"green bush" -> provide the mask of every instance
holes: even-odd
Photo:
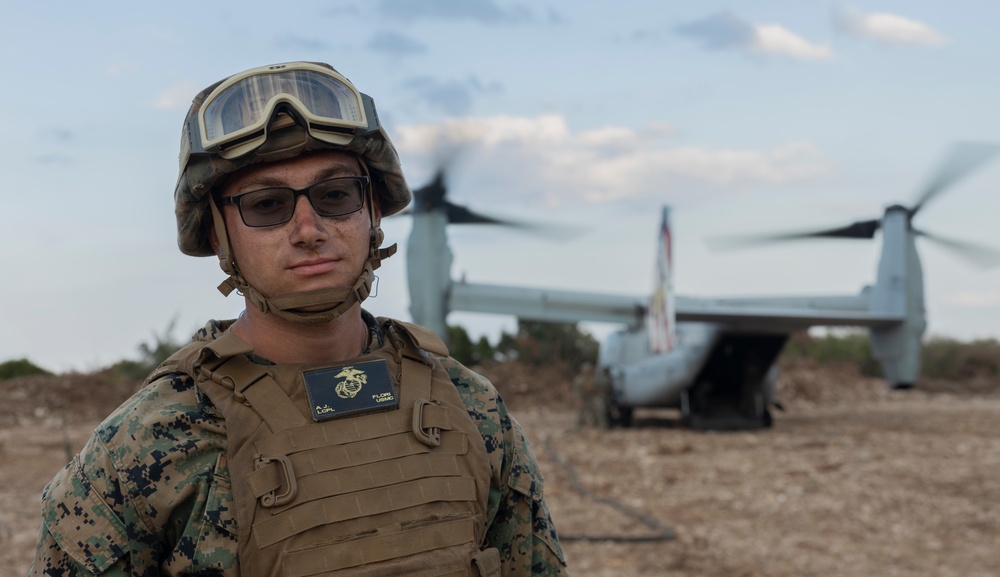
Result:
[[[517,359],[529,364],[540,365],[555,362],[566,362],[570,368],[576,370],[585,362],[596,363],[599,344],[590,334],[580,330],[576,323],[559,323],[519,319],[517,334],[513,336],[503,333],[497,347],[497,351],[500,357],[508,359]]]
[[[1000,342],[994,339],[979,340],[968,342],[962,342],[952,339],[940,337],[933,337],[924,344],[922,358],[922,373],[927,377],[958,380],[979,377],[993,378],[1000,375]]]
[[[931,337],[923,344],[921,354],[921,375],[925,377],[952,380],[964,380],[976,377],[994,378],[1000,376],[1000,341],[990,339],[965,342],[943,337]],[[871,354],[868,332],[862,329],[846,329],[818,337],[803,333],[793,334],[781,355],[783,359],[807,358],[822,363],[844,363],[856,365],[860,372],[867,376],[882,376],[881,367]]]
[[[484,336],[474,343],[464,328],[457,326],[448,326],[449,350],[451,355],[460,362],[467,365],[476,365],[488,360],[505,361],[519,360],[532,365],[540,365],[553,362],[563,362],[573,369],[578,369],[583,362],[595,363],[597,358],[599,343],[589,334],[580,330],[576,323],[554,323],[519,319],[517,332],[514,336],[503,331],[495,347]]]
[[[26,358],[21,358],[0,363],[0,380],[6,380],[18,377],[37,375],[52,375],[52,373],[32,363]]]
[[[854,365],[864,376],[882,376],[881,367],[872,355],[868,333],[863,329],[842,329],[818,338],[805,332],[792,334],[782,353],[782,359],[806,358],[821,363],[840,363]]]
[[[138,346],[139,360],[124,359],[108,368],[111,372],[118,375],[123,379],[134,381],[142,381],[161,363],[184,345],[175,340],[172,334],[175,326],[176,319],[169,323],[165,331],[161,334],[154,333],[152,343],[142,343]]]
[[[477,342],[473,343],[466,330],[460,326],[448,326],[448,345],[451,356],[463,364],[469,366],[473,366],[494,358],[495,354],[494,349],[485,336],[481,336]]]

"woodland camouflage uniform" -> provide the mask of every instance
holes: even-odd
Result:
[[[79,455],[54,478],[43,493],[43,521],[36,557],[28,574],[67,577],[80,575],[135,576],[184,575],[191,576],[238,576],[236,515],[226,459],[226,422],[189,375],[170,374],[147,384],[101,424]],[[491,474],[487,516],[491,519],[485,546],[499,549],[504,576],[565,575],[565,562],[542,492],[543,480],[521,426],[512,418],[492,384],[449,357],[437,357],[457,389],[486,446]],[[211,322],[194,336],[195,340],[211,341],[232,322]],[[372,315],[364,313],[376,343],[382,346],[382,334]]]

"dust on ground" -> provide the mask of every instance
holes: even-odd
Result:
[[[491,366],[478,369],[493,380],[528,433],[546,477],[545,496],[559,529],[572,574],[578,576],[894,576],[1000,575],[1000,385],[992,381],[922,383],[918,390],[889,391],[881,380],[859,376],[852,368],[798,362],[783,367],[777,397],[785,410],[775,412],[775,427],[765,431],[714,433],[683,430],[672,411],[636,411],[636,428],[602,431],[575,428],[576,416],[566,372],[557,367]],[[60,378],[41,377],[0,382],[0,570],[0,575],[24,575],[34,552],[41,489],[72,453],[79,450],[103,414],[110,412],[130,389],[125,385],[103,389],[83,375]],[[657,531],[642,522],[643,517],[671,528],[676,538],[656,541]],[[590,541],[592,536],[613,537],[617,540]]]

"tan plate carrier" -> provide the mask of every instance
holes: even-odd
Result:
[[[424,350],[447,355],[446,347],[433,333],[415,325],[379,318],[389,342],[378,351],[339,365],[384,359],[401,402],[398,409],[315,423],[300,374],[323,365],[261,365],[249,361],[250,346],[227,330],[214,341],[192,343],[166,362],[163,367],[190,374],[225,417],[228,437],[228,461],[237,515],[240,574],[249,577],[336,575],[445,577],[500,575],[498,550],[483,549],[490,475],[485,443],[449,376]]]

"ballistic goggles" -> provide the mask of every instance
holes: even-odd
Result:
[[[296,201],[299,196],[306,196],[316,213],[321,216],[328,217],[342,216],[356,212],[361,209],[364,203],[364,193],[369,183],[368,176],[352,176],[327,179],[315,183],[306,188],[297,190],[285,187],[273,187],[256,190],[217,199],[222,204],[233,204],[237,206],[244,224],[250,227],[263,227],[279,225],[291,220],[295,210]]]
[[[212,153],[227,159],[234,159],[255,150],[266,141],[269,123],[280,113],[284,113],[309,132],[312,137],[336,145],[347,145],[356,135],[377,132],[380,126],[372,98],[359,92],[345,77],[330,69],[310,63],[298,62],[255,68],[229,78],[216,87],[206,98],[199,110],[187,120],[182,158],[187,158],[189,154]]]

